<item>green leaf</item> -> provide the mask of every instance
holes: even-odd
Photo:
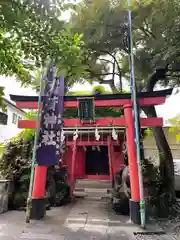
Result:
[[[2,112],[6,112],[6,105],[3,98],[4,96],[4,88],[2,87],[0,87],[0,107],[2,110]]]
[[[144,131],[144,132],[146,136],[150,136],[152,134],[152,130],[148,128]]]
[[[180,134],[176,134],[176,141],[179,142],[180,142]]]

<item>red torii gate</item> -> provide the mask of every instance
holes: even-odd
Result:
[[[130,94],[109,94],[107,95],[87,96],[94,98],[95,107],[120,107],[124,109],[124,116],[117,118],[100,118],[96,119],[94,123],[90,124],[82,123],[80,119],[64,119],[64,127],[70,127],[74,126],[79,127],[96,126],[100,127],[107,126],[119,126],[126,127],[126,133],[127,145],[129,164],[130,176],[131,192],[131,196],[130,207],[132,212],[131,217],[134,223],[139,223],[139,216],[137,216],[137,209],[139,209],[140,195],[139,190],[138,171],[136,155],[136,150],[134,138],[134,125],[132,105],[131,96]],[[146,92],[138,93],[137,97],[138,99],[138,104],[141,106],[146,106],[159,105],[165,103],[166,96],[172,94],[172,89],[162,90],[164,91]],[[35,166],[35,174],[33,186],[33,190],[32,199],[37,200],[44,206],[40,200],[44,200],[45,193],[45,189],[46,177],[47,166]],[[38,105],[38,97],[25,96],[21,96],[11,95],[11,100],[16,102],[16,107],[23,109],[37,109]],[[141,118],[140,121],[141,127],[152,127],[163,126],[163,118],[151,118]],[[82,96],[64,96],[64,108],[78,108],[78,98],[82,98]],[[35,120],[19,120],[18,125],[19,128],[35,128]],[[73,175],[75,163],[76,147],[77,141],[72,141],[67,144],[73,146],[73,155],[72,159],[73,163],[72,175]],[[32,209],[34,207],[34,211],[38,211],[37,204],[35,207],[32,200]],[[74,182],[73,184],[74,177],[72,176],[71,187],[71,194]],[[45,213],[41,213],[39,218],[43,217]]]

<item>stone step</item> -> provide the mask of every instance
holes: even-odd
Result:
[[[94,188],[98,189],[103,188],[111,188],[112,186],[111,181],[109,180],[95,180],[80,179],[76,180],[76,187],[81,188]]]
[[[112,181],[108,179],[107,180],[93,179],[76,179],[76,182],[79,183],[84,183],[88,184],[91,183],[95,183],[99,184],[100,182],[100,184],[104,183],[108,183]]]
[[[81,191],[77,191],[75,190],[73,194],[74,194],[75,197],[83,198],[94,199],[100,199],[98,200],[105,198],[111,198],[112,194],[110,193],[104,193],[104,194],[96,192],[87,192],[89,193]]]
[[[75,197],[80,197],[84,198],[91,199],[99,200],[105,198],[110,198],[111,196],[111,181],[109,180],[100,180],[82,179],[77,179],[76,182],[74,190],[74,192],[73,192]]]
[[[81,188],[77,188],[75,187],[74,191],[79,192],[83,192],[87,194],[92,194],[90,193],[94,194],[92,193],[97,194],[102,194],[100,195],[104,194],[107,194],[112,193],[112,189],[107,189],[101,188],[103,189],[88,188],[83,189]]]

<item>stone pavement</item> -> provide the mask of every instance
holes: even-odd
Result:
[[[143,239],[151,239],[149,238],[139,238],[139,235],[134,237],[133,233],[141,230],[132,224],[127,217],[118,216],[110,209],[109,204],[105,201],[79,200],[75,203],[72,203],[66,206],[58,208],[54,208],[48,212],[47,210],[47,215],[45,219],[40,221],[32,221],[28,224],[25,223],[25,213],[16,211],[10,212],[0,215],[0,240],[33,240],[31,239],[40,240],[109,240],[120,240]]]

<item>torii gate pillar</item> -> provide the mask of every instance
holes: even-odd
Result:
[[[130,180],[131,193],[130,206],[130,216],[132,221],[137,224],[140,224],[140,210],[139,206],[140,200],[139,183],[138,176],[138,169],[136,153],[136,149],[134,135],[134,124],[132,110],[132,104],[129,104],[124,106],[124,114],[127,127],[126,132],[127,145],[128,155],[129,166]]]
[[[43,218],[45,216],[46,212],[46,203],[45,199],[46,189],[46,180],[47,170],[48,166],[42,166],[38,165],[35,167],[35,171],[33,184],[32,199],[31,214],[30,218],[38,220]]]

